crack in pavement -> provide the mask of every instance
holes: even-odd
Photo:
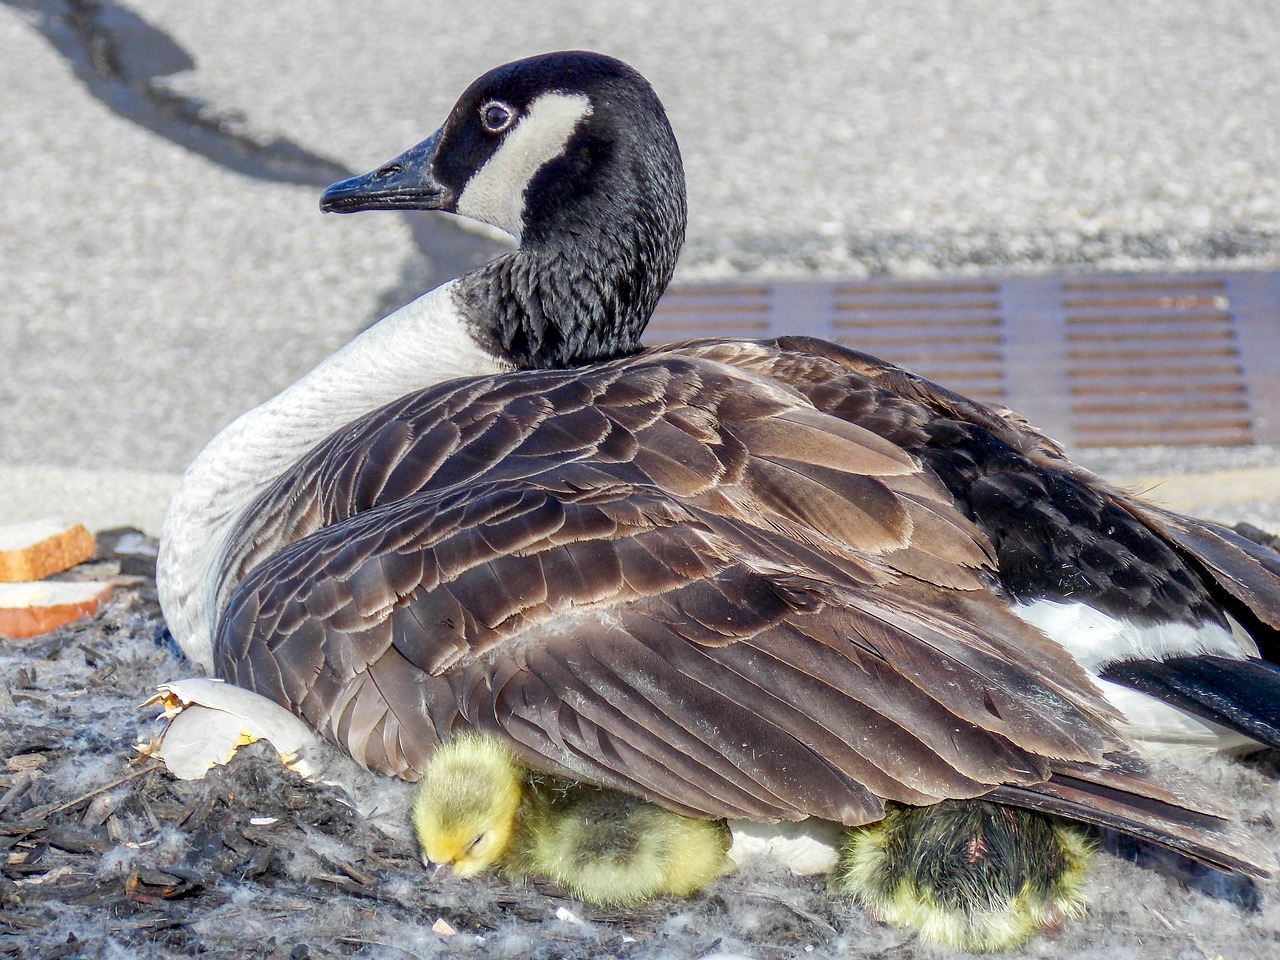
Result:
[[[166,88],[161,78],[196,69],[196,59],[170,37],[137,14],[109,0],[0,0],[20,13],[68,63],[86,90],[118,116],[236,173],[259,180],[321,188],[354,172],[285,138],[257,139],[248,133],[244,117]],[[412,261],[404,267],[400,283],[382,296],[376,320],[405,301],[492,258],[500,248],[493,240],[466,231],[442,214],[403,213],[419,252],[426,258],[426,265]]]

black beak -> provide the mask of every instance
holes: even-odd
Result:
[[[437,180],[432,172],[433,162],[442,131],[439,131],[375,171],[335,183],[325,190],[319,203],[323,212],[348,213],[379,209],[453,210],[456,200],[451,191]]]

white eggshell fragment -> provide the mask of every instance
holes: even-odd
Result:
[[[137,749],[145,756],[161,760],[175,776],[181,779],[200,779],[215,765],[228,763],[240,747],[261,740],[271,743],[285,765],[307,777],[312,772],[302,758],[303,749],[317,742],[317,737],[304,722],[276,703],[248,690],[217,680],[194,678],[159,685],[158,693],[141,706],[159,705],[162,709],[160,716],[168,721],[160,735]]]

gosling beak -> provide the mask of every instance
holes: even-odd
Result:
[[[437,180],[433,171],[433,163],[443,131],[438,129],[434,134],[388,163],[369,173],[344,180],[329,186],[322,195],[319,206],[322,212],[348,213],[379,209],[453,210],[456,199],[452,191]]]
[[[432,872],[432,876],[437,879],[442,879],[447,878],[453,875],[453,867],[451,863],[447,862],[439,862],[430,865]]]

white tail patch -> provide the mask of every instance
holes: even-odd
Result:
[[[592,112],[591,102],[585,95],[551,92],[540,96],[532,102],[526,114],[507,133],[497,150],[466,184],[456,204],[456,213],[503,229],[519,240],[522,232],[526,188],[541,167],[562,154],[579,123]]]
[[[1102,679],[1099,675],[1110,663],[1138,659],[1159,661],[1176,657],[1209,655],[1240,659],[1258,655],[1256,646],[1243,630],[1232,631],[1211,623],[1196,627],[1176,623],[1141,625],[1112,617],[1084,604],[1041,600],[1012,606],[1012,612],[1039,629],[1064,648],[1090,673],[1106,699],[1126,717],[1121,732],[1141,742],[1157,756],[1175,756],[1179,753],[1227,750],[1256,745],[1248,738],[1145,693]]]
[[[1215,624],[1190,625],[1179,623],[1142,625],[1109,616],[1083,603],[1039,600],[1011,605],[1011,611],[1025,621],[1035,626],[1066,649],[1079,664],[1091,672],[1099,674],[1108,664],[1131,659],[1163,660],[1183,656],[1213,655],[1240,659],[1258,655],[1256,647],[1243,633],[1236,633]]]
[[[1214,722],[1189,713],[1137,690],[1100,679],[1098,683],[1107,700],[1125,715],[1126,721],[1120,728],[1126,735],[1142,742],[1149,752],[1161,758],[1176,759],[1179,755],[1256,748],[1261,745],[1246,736]]]

